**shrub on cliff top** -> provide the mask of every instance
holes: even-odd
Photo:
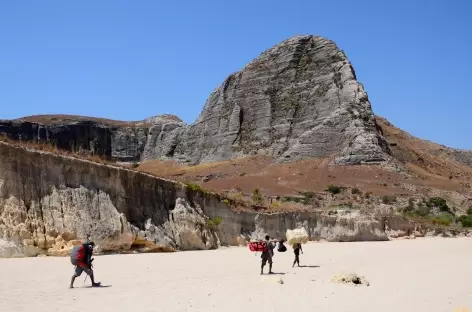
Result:
[[[392,204],[396,202],[396,197],[394,196],[383,196],[382,199],[382,203],[387,204]]]
[[[330,184],[329,186],[328,184],[327,191],[330,193],[334,195],[337,194],[339,194],[341,191],[342,190],[341,187],[333,185]]]
[[[213,219],[209,219],[207,222],[207,225],[212,226],[218,226],[221,222],[221,217],[218,216]]]
[[[259,188],[255,188],[252,190],[252,194],[251,198],[254,203],[261,203],[262,201],[262,196],[260,192]]]
[[[362,195],[362,193],[360,189],[355,187],[356,188],[352,188],[351,193],[353,195]]]

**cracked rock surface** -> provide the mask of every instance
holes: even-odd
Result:
[[[390,150],[375,120],[367,94],[357,79],[352,64],[334,42],[321,37],[305,35],[290,38],[265,51],[239,71],[228,76],[223,83],[210,94],[199,117],[193,124],[187,125],[175,116],[167,115],[152,117],[138,123],[117,126],[109,125],[92,120],[81,119],[73,122],[57,121],[53,124],[34,123],[28,119],[0,122],[0,134],[5,133],[15,139],[55,142],[58,147],[75,151],[85,150],[93,153],[112,157],[119,161],[135,161],[155,159],[172,160],[187,164],[194,164],[219,161],[256,154],[272,156],[280,162],[293,161],[314,157],[332,157],[335,164],[382,163],[389,159]]]
[[[187,126],[181,124],[153,129],[152,139],[147,142],[144,158],[171,158],[181,162],[192,164],[225,160],[237,157],[258,154],[273,156],[280,161],[291,161],[320,156],[334,156],[337,164],[353,164],[381,162],[387,159],[389,154],[388,146],[377,127],[368,97],[362,85],[357,81],[353,67],[344,54],[332,41],[320,37],[310,36],[296,36],[285,41],[264,52],[240,71],[232,74],[210,95],[200,115],[194,124]]]

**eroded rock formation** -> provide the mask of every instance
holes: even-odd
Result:
[[[386,240],[383,221],[372,219],[359,221],[348,216],[327,217],[315,212],[267,214],[252,212],[237,213],[216,195],[194,191],[179,183],[158,178],[140,172],[22,148],[5,143],[0,143],[0,257],[47,255],[66,255],[74,245],[90,238],[97,242],[99,250],[103,252],[116,252],[133,250],[144,251],[163,251],[217,248],[222,245],[245,245],[249,239],[260,239],[267,233],[274,237],[284,238],[286,230],[301,226],[306,227],[312,240],[323,239],[334,241],[373,240]],[[220,223],[209,222],[218,218]]]
[[[171,158],[181,162],[193,164],[204,162],[218,161],[255,154],[271,155],[281,161],[292,161],[319,156],[335,156],[335,162],[339,164],[352,164],[382,162],[388,158],[389,149],[377,126],[367,95],[362,85],[357,81],[353,67],[344,54],[333,42],[320,37],[310,36],[298,36],[289,39],[264,52],[239,72],[232,74],[209,97],[202,112],[196,122],[188,127],[181,124],[152,130],[144,154],[144,159],[159,158]]]
[[[60,149],[75,152],[83,152],[101,156],[113,160],[127,162],[139,161],[142,157],[148,138],[150,128],[169,123],[182,124],[181,120],[174,116],[170,115],[155,116],[141,122],[124,122],[76,116],[51,116],[47,115],[23,118],[15,120],[0,120],[0,135],[5,135],[11,139],[22,141],[28,141],[48,143]]]
[[[258,154],[271,156],[280,161],[292,161],[320,156],[331,156],[336,164],[381,163],[389,158],[390,151],[376,123],[367,94],[362,85],[358,82],[352,65],[335,43],[324,38],[306,35],[294,37],[284,41],[263,53],[238,72],[230,75],[209,97],[200,115],[194,124],[186,125],[174,116],[165,115],[150,118],[138,124],[118,127],[94,120],[82,120],[72,122],[56,121],[52,124],[41,124],[40,119],[34,123],[30,119],[0,123],[0,134],[5,133],[16,139],[49,141],[57,143],[58,147],[70,150],[86,150],[122,161],[134,161],[154,159],[170,159],[189,164],[227,160],[232,158]]]

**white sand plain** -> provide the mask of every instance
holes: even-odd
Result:
[[[283,275],[259,275],[260,258],[246,248],[228,248],[212,251],[197,251],[173,253],[96,256],[94,261],[96,276],[107,288],[90,288],[89,278],[84,285],[85,273],[75,281],[76,289],[67,289],[73,269],[68,258],[45,257],[14,259],[0,259],[0,311],[68,312],[73,311],[166,311],[223,311],[227,312],[306,311],[400,311],[404,312],[435,311],[442,312],[453,311],[461,307],[472,309],[472,238],[432,238],[383,242],[333,243],[309,243],[304,246],[305,252],[301,257],[301,264],[314,267],[292,268],[293,253],[290,247],[287,253],[276,253],[274,259],[274,271]],[[369,287],[335,284],[331,280],[335,274],[354,272],[364,276],[370,283]],[[276,283],[279,278],[283,278],[284,284]]]

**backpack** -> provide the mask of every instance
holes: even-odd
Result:
[[[287,250],[286,246],[282,243],[284,242],[279,242],[278,249],[277,248],[278,252],[286,252]]]
[[[251,242],[250,241],[249,246],[250,251],[255,252],[266,252],[268,251],[268,247],[266,243],[267,242]]]
[[[84,247],[83,245],[78,245],[73,248],[70,258],[72,265],[77,265],[78,262],[84,259],[85,254]]]

